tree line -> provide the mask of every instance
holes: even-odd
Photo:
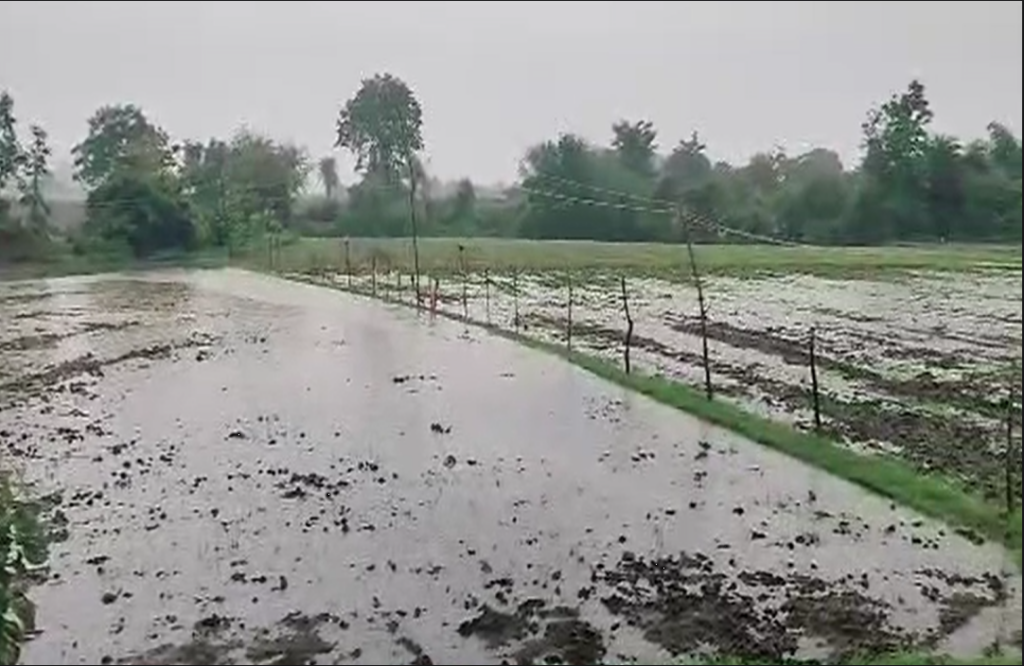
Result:
[[[343,188],[333,156],[312,161],[305,149],[241,128],[230,137],[175,143],[133,103],[101,107],[88,119],[86,137],[73,148],[76,179],[87,189],[86,220],[76,242],[81,248],[122,247],[141,257],[172,248],[239,247],[265,234],[289,230],[299,233],[363,236],[472,235],[620,241],[678,241],[687,230],[698,240],[721,241],[724,234],[815,244],[871,244],[938,241],[1021,242],[1021,142],[1005,126],[992,122],[984,139],[966,142],[930,130],[933,113],[923,84],[917,80],[865,115],[861,162],[849,169],[835,152],[821,147],[795,156],[778,149],[754,155],[744,166],[714,160],[696,131],[662,152],[656,127],[649,120],[622,120],[611,125],[608,145],[595,145],[574,134],[564,134],[529,148],[521,162],[519,183],[486,196],[468,179],[446,188],[424,167],[423,111],[410,86],[390,73],[366,79],[340,110],[335,126],[336,146],[354,155],[357,183]],[[19,135],[12,96],[0,95],[0,234],[0,238],[48,239],[49,206],[40,185],[49,174],[46,131],[33,124],[26,136]],[[305,186],[315,172],[325,194],[309,197]]]

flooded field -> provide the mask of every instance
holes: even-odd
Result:
[[[708,331],[713,384],[718,395],[773,418],[808,428],[813,422],[809,360],[810,328],[815,328],[823,426],[830,435],[860,450],[894,452],[925,470],[938,470],[996,498],[1004,494],[1007,398],[1011,386],[1017,386],[1014,404],[1015,467],[1020,470],[1021,274],[1005,271],[888,274],[880,279],[834,279],[804,275],[729,277],[717,276],[707,279]],[[626,286],[634,325],[633,365],[697,386],[704,385],[697,292],[689,286],[653,278],[630,278]],[[552,342],[565,342],[569,314],[566,275],[556,272],[497,276],[471,275],[465,280],[466,314],[472,319],[513,330],[518,311],[520,332]],[[626,326],[618,275],[594,273],[573,278],[573,347],[621,362]],[[438,309],[463,316],[463,281],[457,275],[439,282]],[[377,296],[410,301],[414,296],[407,283],[397,291],[393,274],[377,277]],[[349,277],[329,274],[301,277],[346,286]],[[371,291],[370,275],[353,277],[352,288]]]
[[[0,284],[0,443],[7,464],[17,466],[50,502],[64,538],[54,545],[49,578],[36,589],[38,635],[25,647],[25,663],[541,663],[656,662],[704,650],[773,660],[917,647],[977,655],[999,637],[1009,641],[1021,628],[1020,583],[1002,549],[966,537],[741,438],[594,378],[572,366],[458,323],[329,290],[236,270]],[[637,290],[638,334],[657,340],[653,314],[677,307],[654,287],[642,298]],[[817,321],[829,350],[866,351],[827,327],[839,314]],[[579,318],[596,329],[579,342],[601,346],[600,326],[616,327],[610,304],[607,320]],[[540,287],[522,311],[543,332]],[[508,321],[510,298],[493,299],[491,317]],[[772,299],[762,297],[765,313],[744,325],[771,327]],[[736,367],[752,349],[736,343]],[[1020,343],[1020,283],[1015,310]],[[723,296],[713,316],[729,312]],[[486,317],[475,298],[472,316]],[[1013,316],[1009,305],[991,317]]]

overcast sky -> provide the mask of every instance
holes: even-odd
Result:
[[[87,116],[102,104],[135,102],[176,138],[224,136],[241,124],[305,145],[315,157],[332,153],[336,113],[364,77],[387,70],[405,79],[424,107],[426,149],[433,172],[444,179],[468,175],[479,181],[512,180],[525,147],[570,129],[594,141],[607,142],[612,122],[622,118],[653,120],[665,149],[698,129],[714,159],[745,160],[751,153],[781,144],[793,153],[812,145],[832,146],[847,160],[857,158],[860,126],[867,109],[921,76],[937,114],[935,129],[965,137],[980,136],[989,120],[999,120],[1020,134],[1022,110],[1021,1],[1009,2],[225,2],[0,2],[0,87],[12,90],[21,119],[42,124],[50,133],[60,158],[84,135]],[[338,154],[346,182],[351,162]]]

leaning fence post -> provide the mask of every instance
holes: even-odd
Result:
[[[693,249],[689,222],[683,216],[681,211],[677,210],[677,218],[682,222],[686,241],[691,270],[691,274],[696,286],[698,297],[702,343],[702,352],[704,367],[706,396],[709,401],[713,398],[713,391],[711,378],[708,343],[707,326],[707,312],[701,277],[697,266]]]
[[[627,326],[624,343],[624,367],[627,374],[631,374],[631,362],[630,351],[632,338],[634,327],[634,323],[630,313],[626,285],[626,279],[624,275],[621,278],[621,288],[623,305]]]
[[[463,315],[463,320],[468,322],[468,305],[467,282],[468,277],[466,267],[464,252],[465,248],[461,243],[458,246],[459,255],[460,271],[462,274],[462,291],[461,295]]]
[[[816,332],[814,327],[811,326],[809,340],[809,361],[811,377],[813,408],[815,431],[820,432],[822,427],[821,420],[819,387],[817,374],[816,347]]]
[[[352,287],[352,271],[350,249],[350,241],[347,237],[344,242],[346,278],[347,287],[350,291]]]
[[[519,302],[518,275],[518,268],[513,268],[513,288],[514,310],[514,323],[515,333],[518,334],[520,329]]]
[[[489,272],[487,268],[484,268],[483,274],[483,278],[485,286],[485,302],[486,320],[487,326],[491,326],[490,288],[490,283]]]
[[[567,273],[567,315],[566,338],[566,343],[567,351],[571,353],[572,349],[573,311],[573,286],[571,273]]]
[[[1005,500],[1008,522],[1015,509],[1015,500],[1014,493],[1016,484],[1014,482],[1014,472],[1016,468],[1013,441],[1014,411],[1014,383],[1011,375],[1011,384],[1007,395],[1006,431],[1005,472]]]

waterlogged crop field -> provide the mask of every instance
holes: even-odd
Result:
[[[713,274],[704,277],[712,383],[717,396],[774,419],[810,429],[813,423],[809,341],[814,328],[822,426],[826,434],[866,454],[881,452],[907,459],[924,471],[939,471],[994,500],[1006,494],[1007,419],[1012,423],[1011,465],[1020,470],[1021,296],[1020,263],[983,261],[960,266],[953,260],[932,267],[907,249],[904,262],[914,268],[900,270],[900,264],[858,267],[855,255],[807,262],[806,272],[796,263],[773,266],[758,253],[750,258],[768,273],[748,273],[741,254],[734,265],[726,265],[713,250],[708,253]],[[437,272],[437,310],[558,344],[566,344],[571,316],[573,349],[622,363],[626,327],[620,278],[624,277],[633,324],[632,366],[701,388],[705,382],[697,289],[682,280],[686,266],[653,277],[635,269],[576,266],[566,257],[567,270],[477,270]],[[352,273],[323,267],[290,273],[296,277],[413,304],[411,276],[392,271],[371,275],[364,263]],[[422,304],[433,307],[434,277],[421,279]],[[449,253],[448,267],[461,265],[454,251]],[[1013,492],[1020,498],[1019,480]],[[1014,389],[1013,405],[1006,402]]]
[[[712,652],[768,660],[915,649],[977,655],[996,640],[1019,636],[1021,583],[1007,554],[763,447],[473,326],[328,289],[235,270],[0,283],[0,441],[6,465],[17,467],[50,508],[58,533],[45,581],[35,588],[37,632],[24,651],[25,663],[270,664],[341,663],[661,663],[675,656]],[[557,287],[533,278],[522,324],[539,335],[557,336]],[[656,339],[649,311],[668,311],[679,295],[665,296],[653,281],[637,302],[638,333]],[[509,322],[507,298],[494,296],[491,317]],[[593,314],[590,326],[616,327],[610,304],[606,320]],[[596,330],[578,340],[600,350],[604,339]],[[488,314],[473,291],[472,317]],[[757,352],[736,343],[736,360]],[[596,305],[608,296],[579,290]],[[689,335],[671,328],[674,346]],[[643,362],[668,358],[652,349]],[[773,301],[762,294],[766,320]]]

